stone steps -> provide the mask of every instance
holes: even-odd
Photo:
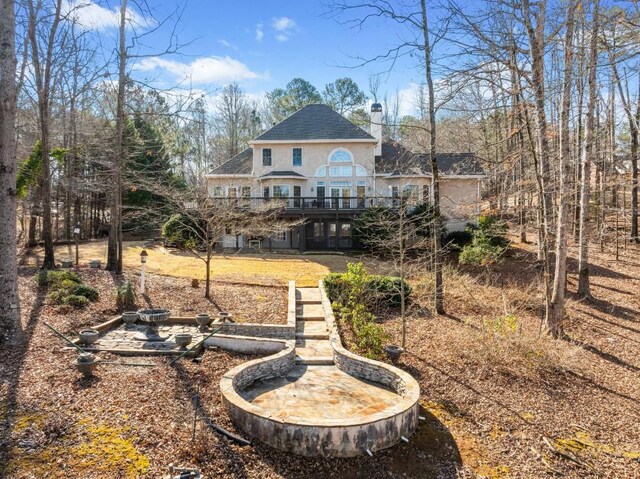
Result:
[[[296,336],[295,334],[296,339],[303,339],[324,340],[328,340],[329,336],[328,332],[324,333],[310,333],[296,332]]]
[[[296,308],[296,318],[303,320],[312,320],[323,321],[325,320],[324,311],[321,304],[310,303],[302,305],[298,305]]]
[[[332,349],[328,341],[329,333],[327,328],[319,290],[318,288],[297,288],[296,293],[296,363],[306,365],[333,365]]]
[[[321,304],[321,298],[320,293],[318,288],[296,288],[296,304]]]
[[[296,356],[295,361],[296,364],[305,365],[334,365],[333,357],[317,356],[306,357],[304,356]]]
[[[296,352],[299,356],[304,357],[319,356],[328,357],[333,356],[333,349],[328,341],[324,339],[319,340],[307,339],[298,339],[296,342]]]

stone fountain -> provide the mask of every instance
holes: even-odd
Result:
[[[170,311],[165,309],[142,309],[138,311],[138,316],[141,321],[147,323],[147,327],[145,331],[140,332],[135,335],[133,339],[140,341],[152,341],[156,342],[161,341],[165,341],[169,336],[161,336],[158,331],[158,325],[166,322],[170,316]]]

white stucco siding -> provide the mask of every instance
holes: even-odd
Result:
[[[421,176],[423,177],[414,177],[392,178],[378,177],[376,180],[376,196],[382,198],[390,197],[392,193],[392,187],[397,186],[400,193],[404,187],[411,186],[417,186],[421,195],[420,198],[424,201],[423,195],[425,186],[431,187],[432,179],[429,177]],[[431,190],[428,194],[432,195]]]
[[[373,170],[373,157],[374,143],[346,143],[337,141],[329,143],[286,143],[258,144],[253,146],[253,168],[256,178],[273,171],[293,171],[309,178],[313,177],[318,167],[327,164],[330,155],[335,149],[340,148],[348,150],[353,156],[354,163],[362,166],[370,172]],[[293,166],[293,148],[302,148],[302,166]],[[271,149],[272,166],[263,166],[263,151],[266,147]]]
[[[478,214],[479,202],[479,186],[480,180],[476,178],[469,179],[465,178],[456,179],[446,178],[442,181],[440,188],[441,208],[442,214],[447,217],[447,222],[446,226],[449,231],[457,231],[464,230],[466,223],[474,221]]]
[[[214,177],[208,176],[207,179],[208,192],[209,196],[220,196],[215,192],[222,192],[222,196],[227,197],[235,190],[237,196],[241,196],[243,187],[251,187],[251,196],[258,196],[257,183],[253,178],[246,176],[237,176],[218,176]]]

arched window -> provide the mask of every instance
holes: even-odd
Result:
[[[345,162],[353,163],[353,156],[350,151],[343,148],[339,148],[332,151],[329,157],[329,163],[340,163],[338,162],[347,163]]]
[[[323,166],[318,167],[315,173],[315,177],[325,177],[326,175],[326,166],[323,165]]]
[[[366,169],[362,166],[356,166],[356,176],[363,177],[368,176],[367,173]]]

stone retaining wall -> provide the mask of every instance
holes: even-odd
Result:
[[[284,376],[294,366],[295,360],[295,340],[289,340],[285,342],[285,348],[279,353],[264,358],[260,358],[243,364],[233,369],[224,375],[223,378],[231,377],[234,391],[241,391],[254,382],[258,380]]]
[[[416,405],[419,399],[419,387],[414,378],[400,369],[382,362],[369,359],[355,354],[345,349],[342,344],[332,307],[321,280],[319,286],[322,304],[330,335],[330,340],[334,353],[334,362],[338,368],[348,374],[385,385],[393,390],[400,396],[415,399]]]
[[[204,342],[204,346],[210,348],[215,347],[235,352],[247,354],[271,354],[279,352],[285,348],[285,341],[279,339],[250,337],[234,335],[224,335],[216,333]]]
[[[295,325],[292,327],[288,325],[268,325],[248,323],[214,323],[210,326],[215,329],[220,328],[219,334],[228,335],[249,336],[265,338],[287,339],[291,339],[295,337]]]

